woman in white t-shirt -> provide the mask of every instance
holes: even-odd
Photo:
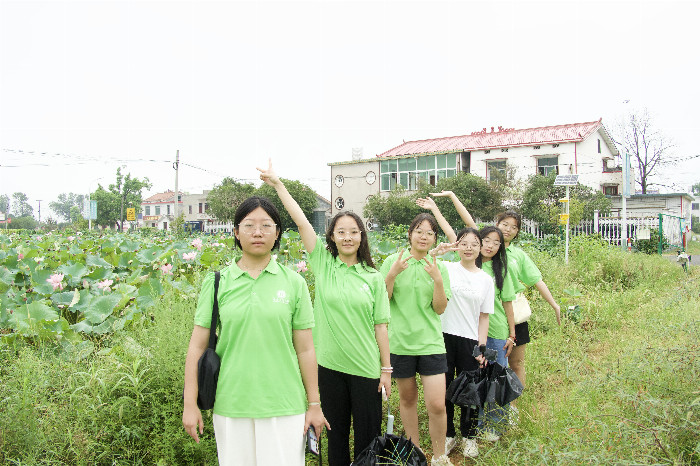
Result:
[[[456,236],[456,242],[439,244],[437,254],[457,249],[460,257],[460,262],[444,262],[449,274],[452,297],[441,317],[443,336],[446,348],[448,369],[446,376],[447,387],[463,370],[475,370],[486,364],[482,353],[485,349],[489,323],[489,315],[494,313],[494,290],[493,279],[476,265],[476,260],[480,255],[481,243],[478,231],[472,228],[463,228]],[[476,441],[479,406],[461,408],[460,418],[461,448],[465,457],[475,457],[479,454]],[[446,454],[457,445],[454,417],[454,405],[447,399],[446,404],[447,417]],[[480,348],[482,354],[475,357],[474,347]],[[447,237],[451,239],[455,236],[450,227]]]

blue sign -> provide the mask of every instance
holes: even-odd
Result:
[[[97,218],[97,201],[93,200],[90,201],[90,206],[89,219],[92,220],[96,220]]]

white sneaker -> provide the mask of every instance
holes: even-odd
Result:
[[[456,438],[452,437],[446,437],[445,446],[445,455],[449,455],[451,453],[457,442]]]
[[[473,439],[462,439],[462,450],[465,457],[469,457],[474,458],[478,456],[478,448],[477,444],[476,439],[472,438]]]
[[[433,456],[431,460],[431,466],[453,466],[453,464],[447,455],[443,455],[439,457],[437,457]]]
[[[500,440],[500,435],[490,431],[484,431],[481,435],[482,439],[489,442],[496,442]]]

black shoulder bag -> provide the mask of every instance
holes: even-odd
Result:
[[[214,298],[211,323],[210,328],[209,343],[207,348],[198,361],[198,390],[197,405],[202,410],[207,410],[212,409],[214,405],[220,365],[220,359],[215,351],[217,339],[216,330],[219,316],[218,299],[218,290],[220,278],[220,272],[216,270],[214,285]]]

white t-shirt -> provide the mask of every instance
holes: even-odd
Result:
[[[448,262],[443,262],[449,274],[452,297],[448,302],[446,310],[441,316],[443,332],[478,341],[478,325],[480,313],[494,314],[495,295],[493,278],[481,269],[475,272],[470,272],[463,267],[460,262]]]

